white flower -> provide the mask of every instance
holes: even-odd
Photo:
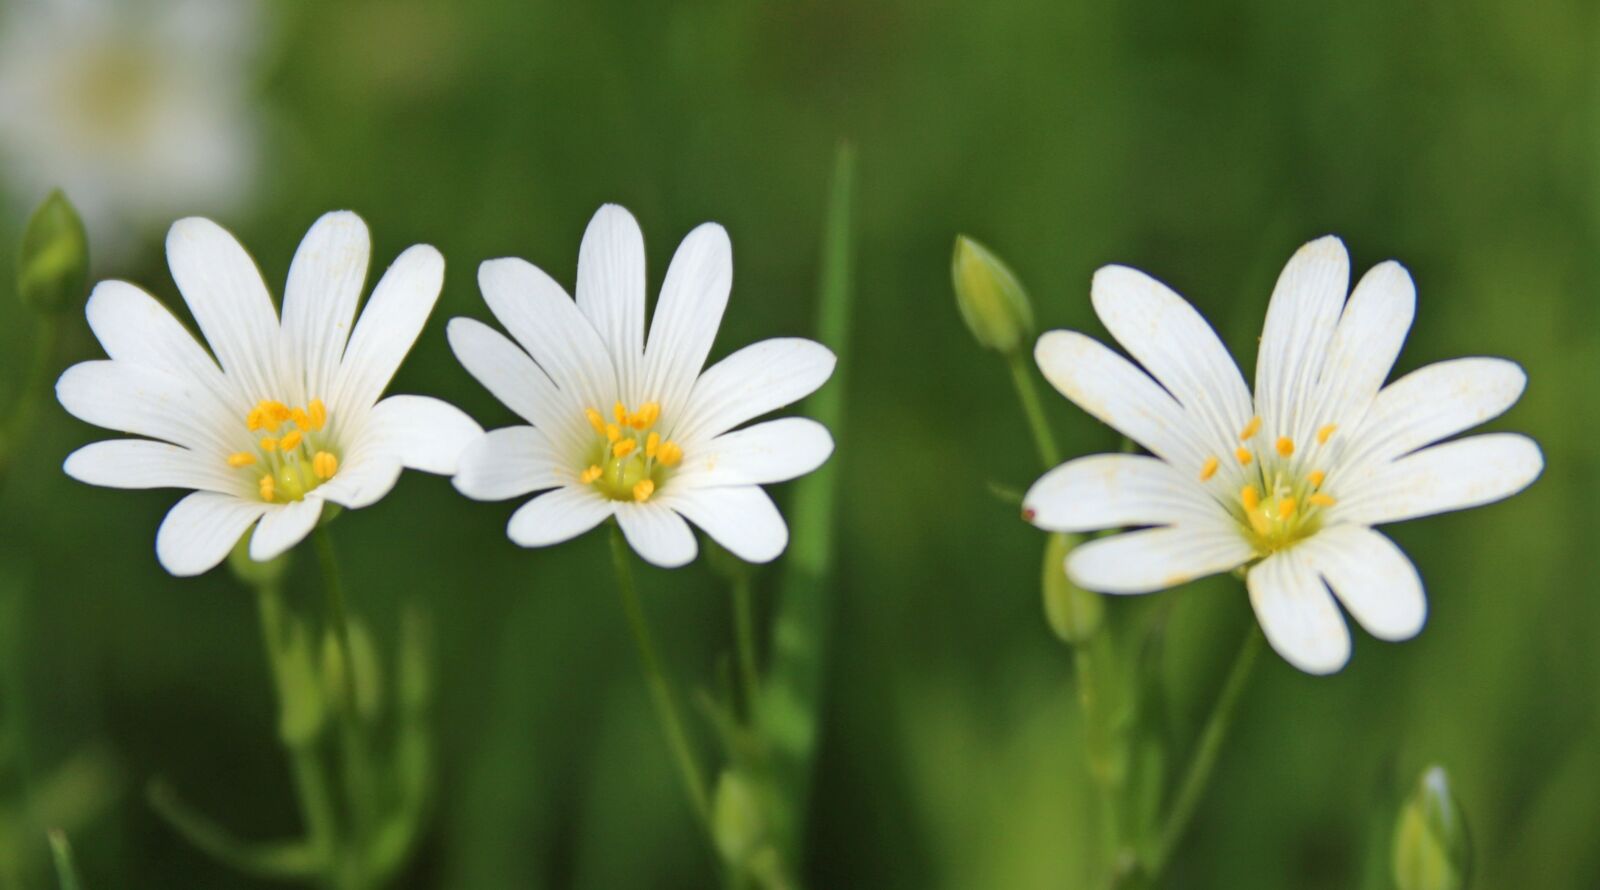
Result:
[[[128,232],[183,214],[226,211],[243,195],[252,177],[256,128],[249,93],[253,59],[261,30],[256,4],[242,0],[162,0],[133,4],[115,0],[20,0],[0,14],[0,147],[10,191],[26,202],[37,201],[49,187],[62,186],[84,217],[97,255],[117,255],[128,245]]]
[[[1427,606],[1418,572],[1399,548],[1371,526],[1494,502],[1530,485],[1544,467],[1539,446],[1523,435],[1494,433],[1435,444],[1507,411],[1524,390],[1525,374],[1510,360],[1470,357],[1432,364],[1383,387],[1414,316],[1415,289],[1407,270],[1391,260],[1373,268],[1346,299],[1350,264],[1343,244],[1331,235],[1303,246],[1286,266],[1274,289],[1261,339],[1254,399],[1222,342],[1193,307],[1164,285],[1133,269],[1111,265],[1098,271],[1092,284],[1092,305],[1109,331],[1144,370],[1082,333],[1053,330],[1040,338],[1034,354],[1045,376],[1067,397],[1153,454],[1094,455],[1071,461],[1043,476],[1024,497],[1024,515],[1041,528],[1065,532],[1146,526],[1081,545],[1068,556],[1067,572],[1081,586],[1106,593],[1141,594],[1248,565],[1247,584],[1251,604],[1270,643],[1287,660],[1307,673],[1333,673],[1348,660],[1351,637],[1334,598],[1369,632],[1385,641],[1411,638],[1423,625]]]
[[[480,266],[480,285],[490,309],[518,343],[476,320],[453,318],[447,332],[457,358],[489,391],[531,424],[491,431],[462,455],[455,485],[470,498],[495,501],[553,488],[517,509],[507,526],[510,539],[525,547],[545,546],[573,538],[614,515],[630,544],[645,560],[667,568],[687,564],[698,547],[686,518],[744,561],[768,562],[782,552],[789,536],[783,519],[760,485],[791,479],[820,466],[833,450],[826,428],[810,419],[785,418],[729,430],[808,395],[830,377],[836,358],[822,345],[803,339],[771,339],[743,348],[701,373],[727,303],[732,280],[731,245],[722,226],[701,224],[681,242],[667,273],[645,342],[645,253],[639,226],[625,209],[609,204],[598,211],[584,234],[578,261],[576,303],[548,274],[520,259],[493,259]]]
[[[357,322],[356,313],[367,270],[371,244],[365,224],[351,212],[334,212],[320,218],[302,241],[289,270],[281,322],[255,262],[229,233],[208,219],[190,218],[173,224],[166,243],[172,275],[217,362],[160,302],[131,284],[112,280],[97,285],[87,305],[88,322],[110,360],[84,362],[67,369],[57,384],[57,397],[69,412],[88,423],[149,438],[99,441],[69,455],[64,471],[81,482],[112,487],[194,489],[169,511],[156,537],[162,566],[175,575],[196,575],[215,566],[253,524],[250,554],[256,561],[274,558],[301,540],[314,528],[327,502],[354,509],[374,503],[393,487],[403,466],[441,474],[453,474],[460,451],[483,432],[465,413],[437,399],[408,395],[379,398],[419,334],[439,294],[445,263],[435,248],[421,244],[404,251],[379,281]]]

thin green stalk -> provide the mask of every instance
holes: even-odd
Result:
[[[1236,709],[1261,649],[1264,638],[1259,626],[1252,623],[1197,742],[1196,749],[1147,867],[1150,879],[1154,881],[1161,873],[1184,834],[1208,784],[1223,743],[1231,726]]]
[[[44,314],[36,321],[32,355],[27,369],[0,429],[0,489],[3,489],[19,444],[25,437],[42,394],[51,375],[54,354],[60,326],[57,317],[51,314]]]
[[[328,528],[323,524],[315,533],[318,555],[323,577],[330,627],[334,635],[341,662],[342,688],[340,692],[341,736],[347,809],[351,823],[345,859],[344,886],[357,889],[367,886],[365,857],[372,824],[370,771],[358,713],[356,665],[344,593],[334,548]]]
[[[759,691],[759,683],[752,598],[752,584],[749,572],[740,572],[734,578],[731,585],[741,692],[747,712],[753,712]]]
[[[687,796],[697,818],[705,824],[709,816],[709,802],[704,778],[690,748],[682,719],[670,684],[656,652],[637,592],[631,569],[631,553],[619,527],[613,522],[611,530],[611,547],[621,600],[656,711]]]
[[[1106,859],[1113,867],[1123,847],[1123,799],[1126,781],[1126,758],[1120,744],[1108,698],[1109,667],[1116,663],[1107,633],[1103,630],[1073,648],[1074,666],[1079,703],[1085,726],[1085,751],[1091,779],[1095,783],[1101,822],[1101,838]]]
[[[75,863],[70,843],[65,833],[58,829],[51,829],[47,835],[52,852],[58,882],[59,890],[81,890],[82,886]]]
[[[1008,363],[1016,389],[1030,428],[1041,461],[1048,469],[1060,464],[1060,453],[1040,400],[1030,364],[1021,350],[1007,355]]]

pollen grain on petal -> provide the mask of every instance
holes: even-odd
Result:
[[[1326,444],[1336,432],[1338,428],[1338,424],[1328,424],[1318,429],[1316,436],[1318,444]]]
[[[1219,459],[1215,456],[1208,456],[1205,460],[1199,474],[1200,481],[1209,481],[1216,473],[1220,465]]]

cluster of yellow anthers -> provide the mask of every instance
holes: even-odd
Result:
[[[631,413],[620,400],[613,407],[613,420],[609,421],[595,408],[584,409],[587,420],[603,440],[599,442],[588,466],[578,475],[582,484],[593,485],[610,499],[646,502],[654,493],[663,479],[662,472],[681,464],[684,452],[679,445],[665,439],[652,428],[660,417],[660,405],[652,401]]]
[[[240,468],[262,465],[266,471],[259,477],[259,494],[263,501],[285,500],[290,501],[300,500],[308,492],[335,475],[339,466],[338,457],[330,451],[315,448],[307,437],[322,430],[327,424],[327,410],[321,399],[312,399],[305,408],[292,408],[276,400],[262,400],[246,415],[246,426],[252,434],[266,433],[257,439],[257,452],[243,451],[230,454],[226,461],[231,467]]]
[[[1321,490],[1326,478],[1325,470],[1315,469],[1298,478],[1282,466],[1267,467],[1264,462],[1260,465],[1261,485],[1247,483],[1239,490],[1238,499],[1243,515],[1254,535],[1256,547],[1264,553],[1280,549],[1316,530],[1320,523],[1318,509],[1334,506],[1336,499]],[[1255,463],[1255,452],[1248,446],[1261,430],[1262,418],[1255,415],[1239,434],[1240,444],[1233,455],[1242,467]],[[1272,450],[1285,461],[1296,453],[1296,444],[1291,437],[1281,436],[1272,444]],[[1200,481],[1210,481],[1220,468],[1220,458],[1210,455],[1204,461],[1199,474]],[[1338,430],[1337,424],[1328,424],[1318,429],[1315,436],[1317,446],[1325,446]]]

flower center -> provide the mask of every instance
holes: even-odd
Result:
[[[612,500],[645,502],[662,486],[683,459],[683,449],[675,443],[664,439],[653,428],[660,416],[660,405],[654,402],[645,403],[632,413],[619,401],[613,407],[613,421],[608,421],[597,409],[589,408],[583,413],[597,435],[586,456],[585,466],[578,479]]]
[[[1259,456],[1253,443],[1262,426],[1261,417],[1252,418],[1239,435],[1240,443],[1233,456],[1239,465],[1246,468],[1246,481],[1238,492],[1224,498],[1224,503],[1239,522],[1252,547],[1262,556],[1281,550],[1313,534],[1322,527],[1324,510],[1335,505],[1336,499],[1323,490],[1326,474],[1322,469],[1304,470],[1320,453],[1337,431],[1337,424],[1328,424],[1317,431],[1313,448],[1298,465],[1292,460],[1298,447],[1291,437],[1282,436],[1261,449]],[[1216,455],[1205,459],[1199,471],[1199,479],[1205,483],[1215,476],[1222,462]]]
[[[298,501],[337,473],[340,459],[327,445],[322,434],[327,422],[327,409],[320,399],[312,399],[305,408],[292,408],[279,401],[262,400],[246,415],[245,424],[255,441],[253,449],[232,453],[226,460],[230,467],[250,472],[257,480],[257,489],[262,500],[269,502],[285,502]]]

